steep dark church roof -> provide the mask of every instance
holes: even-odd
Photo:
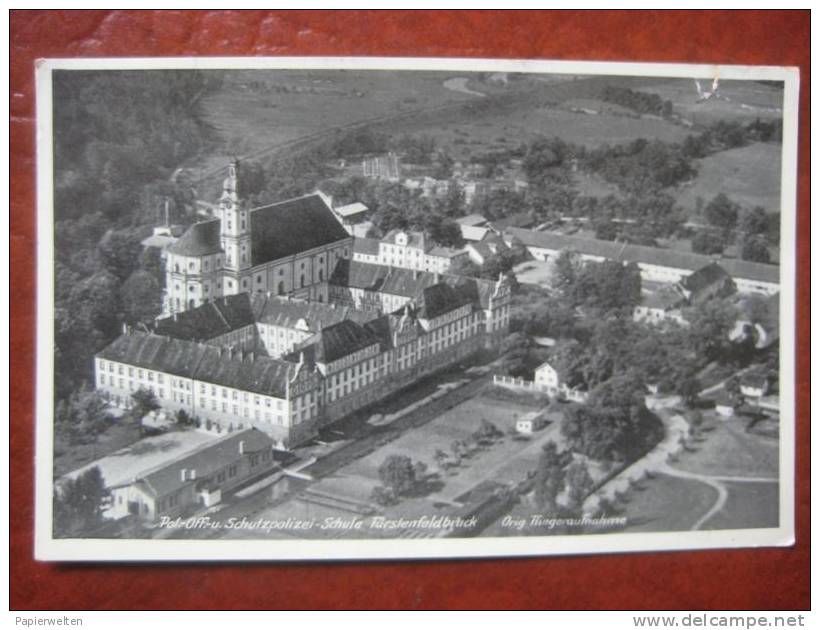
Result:
[[[222,251],[220,239],[220,219],[212,219],[212,220],[196,223],[190,226],[176,242],[169,246],[167,251],[173,254],[184,256],[201,256],[219,253]]]
[[[332,212],[319,194],[312,194],[252,210],[250,214],[252,265],[256,266],[325,245],[349,238],[350,236],[336,219]]]

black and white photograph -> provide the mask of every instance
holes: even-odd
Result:
[[[44,560],[330,559],[503,556],[788,545],[794,537],[794,323],[797,71],[789,68],[439,59],[177,59],[44,60],[38,67],[37,558]]]

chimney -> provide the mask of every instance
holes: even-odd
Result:
[[[238,446],[238,450],[240,455],[243,455],[245,452],[245,442],[244,440],[240,440]]]
[[[187,470],[184,468],[183,467],[180,471],[180,478],[183,482],[187,480],[186,477]]]

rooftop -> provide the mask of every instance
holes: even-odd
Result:
[[[368,207],[364,204],[360,202],[357,202],[337,207],[333,210],[340,216],[344,217],[348,217],[363,213],[368,211]]]
[[[136,480],[143,482],[149,491],[156,497],[165,496],[191,483],[197,483],[214,473],[237,461],[242,455],[239,448],[242,443],[242,453],[256,453],[271,449],[274,443],[271,438],[257,429],[249,428],[229,435],[213,443],[208,444],[182,458],[149,470],[138,476]],[[182,469],[195,472],[195,479],[182,479]]]
[[[251,234],[252,241],[251,246],[252,265],[257,266],[262,264],[350,238],[348,234],[336,219],[327,203],[319,193],[315,193],[252,210],[250,214]]]
[[[533,246],[551,250],[570,249],[582,254],[641,264],[648,264],[684,270],[696,271],[716,261],[713,257],[683,251],[622,243],[556,233],[548,231],[538,231],[509,227],[504,232],[510,237],[514,237],[527,246]],[[776,284],[779,280],[779,270],[778,266],[735,259],[723,258],[719,263],[732,278],[740,278]]]
[[[379,240],[375,239],[360,237],[355,237],[353,245],[353,252],[373,256],[377,256],[379,253],[379,247],[380,243]]]
[[[220,219],[212,219],[191,225],[178,240],[170,245],[167,250],[170,253],[182,256],[204,256],[222,252],[220,233]]]

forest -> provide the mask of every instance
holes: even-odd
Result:
[[[54,72],[54,206],[55,228],[55,404],[92,380],[92,356],[115,337],[124,323],[148,322],[159,313],[163,272],[157,249],[143,250],[139,242],[151,233],[167,198],[172,221],[186,223],[194,220],[191,185],[173,176],[181,164],[207,150],[215,140],[215,132],[203,121],[201,99],[221,84],[220,74],[170,70],[122,72],[64,71]]]

